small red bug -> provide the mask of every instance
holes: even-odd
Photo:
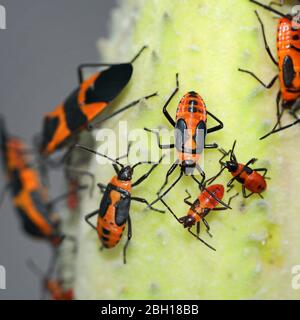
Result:
[[[233,182],[237,181],[242,184],[243,197],[248,198],[254,194],[258,194],[262,199],[264,197],[260,194],[267,189],[267,185],[266,180],[266,176],[268,169],[264,168],[259,168],[253,169],[248,166],[254,164],[258,159],[253,158],[246,163],[245,165],[238,162],[236,157],[234,151],[236,145],[236,141],[234,141],[232,149],[227,152],[223,149],[219,149],[223,156],[219,161],[221,165],[221,169],[219,173],[215,176],[208,180],[210,185],[226,168],[230,172],[233,177],[228,183],[227,186],[231,188],[233,187]],[[226,156],[230,155],[230,160],[225,162],[222,161]],[[246,190],[251,191],[247,196]],[[263,172],[263,175],[262,175],[258,172]]]
[[[113,100],[118,96],[125,87],[131,78],[133,70],[132,64],[146,47],[145,45],[129,63],[116,64],[104,63],[95,63],[83,64],[78,67],[79,87],[71,93],[69,97],[52,112],[45,115],[41,137],[41,141],[37,141],[40,147],[40,152],[44,157],[48,156],[57,150],[71,144],[71,146],[58,164],[62,163],[71,152],[73,147],[71,141],[77,141],[78,133],[89,127],[91,121],[93,121],[109,104]],[[100,121],[102,122],[136,105],[143,99],[148,99],[158,94],[154,93],[133,102],[111,114]],[[108,67],[105,71],[98,72],[84,81],[83,72],[84,68],[95,68],[97,67]]]
[[[123,260],[126,265],[126,251],[130,240],[132,236],[132,230],[130,214],[130,207],[131,201],[135,201],[149,205],[149,202],[144,198],[133,196],[131,195],[132,189],[142,183],[162,161],[163,157],[160,158],[159,162],[154,163],[150,161],[141,161],[131,166],[125,166],[118,161],[121,158],[128,157],[130,147],[130,143],[126,156],[113,159],[105,155],[99,153],[91,149],[77,144],[76,146],[84,150],[105,158],[111,161],[116,174],[107,185],[99,183],[98,186],[103,195],[100,205],[100,208],[85,216],[86,221],[97,233],[103,248],[113,248],[118,244],[128,222],[127,239],[123,251]],[[153,164],[150,170],[139,178],[134,183],[132,181],[134,169],[141,164]],[[92,217],[98,215],[96,226],[89,221]],[[163,213],[163,211],[151,207],[152,210]]]
[[[206,230],[210,237],[213,237],[210,233],[210,227],[206,219],[207,215],[212,211],[216,211],[227,210],[233,198],[237,196],[238,194],[235,195],[230,198],[226,207],[217,207],[220,202],[224,196],[224,189],[223,185],[219,184],[214,184],[216,185],[211,185],[204,189],[203,186],[199,196],[193,203],[188,200],[192,198],[190,194],[186,189],[187,196],[184,200],[185,203],[190,206],[188,213],[179,219],[173,211],[165,201],[164,199],[160,199],[177,221],[185,227],[192,235],[203,243],[211,249],[215,251],[217,250],[199,237],[200,231],[200,222],[202,221],[206,228]],[[196,234],[190,229],[196,225],[197,227],[197,232]]]
[[[299,108],[297,101],[300,96],[300,74],[298,71],[300,67],[300,29],[293,26],[293,16],[284,14],[276,10],[269,6],[260,3],[254,0],[249,1],[281,16],[279,20],[277,32],[277,47],[278,63],[273,56],[267,42],[263,23],[256,10],[255,13],[261,26],[266,51],[274,64],[279,68],[279,74],[274,77],[269,84],[266,84],[257,77],[253,72],[239,68],[239,71],[246,73],[252,76],[263,86],[268,89],[272,88],[276,80],[279,78],[280,84],[280,89],[277,95],[276,101],[277,107],[277,121],[272,130],[261,138],[261,140],[274,133],[284,130],[293,126],[300,122],[296,113]],[[281,127],[281,119],[285,110],[289,110],[289,113],[297,120],[292,123]]]
[[[159,197],[150,204],[152,205],[158,201],[168,193],[178,182],[182,177],[184,173],[186,175],[191,173],[192,178],[200,185],[205,181],[205,174],[204,172],[198,163],[203,148],[217,148],[218,144],[205,144],[205,139],[207,134],[223,129],[223,123],[218,118],[208,111],[204,102],[200,95],[192,91],[183,96],[179,103],[176,114],[176,122],[167,111],[167,107],[179,89],[178,73],[176,75],[176,87],[175,89],[163,107],[163,113],[169,122],[175,129],[175,144],[165,145],[160,145],[160,140],[159,133],[150,129],[144,128],[147,131],[155,134],[157,138],[157,142],[160,149],[172,149],[176,147],[178,158],[168,171],[164,183],[158,192]],[[180,169],[180,175],[168,189],[161,194],[162,191],[167,184],[170,176],[179,165]],[[218,122],[218,125],[211,128],[207,128],[207,115],[208,115]],[[196,179],[193,173],[196,168],[202,177],[202,181],[200,182]]]
[[[31,271],[42,279],[42,286],[41,299],[44,300],[45,296],[45,294],[49,294],[52,300],[74,300],[74,293],[72,288],[66,289],[65,290],[63,281],[59,280],[51,279],[50,275],[51,271],[51,270],[48,271],[46,276],[30,258],[27,262],[27,265]]]

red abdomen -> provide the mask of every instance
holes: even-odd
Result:
[[[220,184],[214,184],[216,185],[211,185],[206,188],[208,190],[204,190],[200,195],[199,198],[198,198],[201,204],[201,207],[204,208],[212,209],[219,205],[219,202],[215,199],[216,198],[220,200],[222,200],[224,196],[224,186]],[[212,194],[216,197],[215,198],[214,197],[210,194]]]
[[[248,167],[246,167],[242,164],[238,164],[238,169],[234,172],[232,172],[232,176],[234,176],[234,177],[238,176],[237,181],[244,185],[247,190],[254,193],[260,193],[264,191],[266,189],[267,185],[265,180],[263,176],[259,173]]]

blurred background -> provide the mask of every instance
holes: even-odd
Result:
[[[30,144],[34,134],[40,131],[42,118],[45,113],[54,109],[78,84],[76,69],[77,65],[83,62],[92,62],[100,60],[95,46],[98,38],[107,35],[111,9],[116,5],[117,0],[12,0],[0,0],[0,4],[6,8],[7,18],[7,30],[0,30],[0,103],[1,112],[5,117],[7,126],[10,132],[24,138]],[[49,246],[45,243],[33,240],[24,235],[21,230],[19,220],[14,210],[8,193],[0,209],[0,264],[6,268],[6,290],[0,290],[0,299],[39,299],[41,280],[28,269],[25,261],[29,258],[33,258],[36,263],[42,270],[46,270],[51,252]],[[58,173],[54,177],[54,189],[52,184],[51,196],[55,197],[61,188],[62,182]],[[0,191],[3,189],[5,182],[3,173],[0,172]]]

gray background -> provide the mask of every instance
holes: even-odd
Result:
[[[11,132],[25,138],[29,144],[32,139],[32,135],[40,130],[42,117],[44,113],[53,109],[77,84],[76,67],[79,63],[98,61],[98,56],[95,43],[98,38],[107,34],[110,9],[117,4],[115,0],[0,0],[0,4],[5,6],[7,11],[7,31],[0,30],[0,94],[1,112],[4,116]],[[27,257],[32,257],[37,264],[45,271],[50,253],[48,244],[35,241],[22,234],[17,216],[13,209],[8,195],[0,208],[0,264],[6,268],[7,276],[7,290],[0,290],[0,299],[39,299],[40,291],[40,280],[28,270],[26,263]],[[0,178],[0,191],[4,184],[4,177],[1,171]],[[56,184],[60,183],[56,177]]]

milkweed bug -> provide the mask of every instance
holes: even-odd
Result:
[[[248,198],[254,194],[258,194],[262,199],[264,197],[260,194],[265,191],[267,187],[266,176],[268,169],[264,168],[259,168],[253,169],[248,166],[255,163],[258,159],[253,158],[248,161],[245,165],[238,162],[234,150],[236,145],[236,141],[234,141],[232,149],[227,152],[221,148],[220,151],[223,155],[219,162],[221,165],[221,169],[219,173],[215,176],[208,180],[210,185],[216,178],[220,176],[222,172],[226,169],[230,172],[233,177],[227,184],[227,187],[232,188],[233,186],[233,182],[237,181],[242,184],[242,190],[244,198]],[[229,161],[223,162],[223,159],[229,155],[230,156]],[[246,190],[251,191],[247,196]],[[263,172],[263,175],[262,175],[258,172]]]
[[[68,196],[68,194],[62,195],[51,201],[48,200],[47,190],[41,183],[39,173],[31,164],[26,153],[26,145],[18,138],[9,137],[5,125],[4,120],[0,117],[0,133],[1,141],[2,161],[4,165],[7,182],[3,192],[3,198],[7,190],[11,191],[14,206],[20,218],[24,231],[28,234],[36,238],[45,239],[49,240],[53,247],[59,245],[63,239],[74,241],[74,237],[63,235],[60,230],[60,218],[53,210],[54,206],[60,201]]]
[[[292,23],[293,21],[293,16],[284,14],[276,10],[269,6],[260,3],[254,0],[249,1],[281,16],[279,20],[277,32],[277,47],[278,63],[272,54],[267,42],[263,23],[256,10],[255,13],[261,26],[265,48],[272,61],[279,69],[279,74],[274,77],[269,84],[266,84],[256,76],[253,72],[243,69],[239,69],[239,71],[249,74],[253,77],[262,85],[267,89],[272,88],[276,80],[279,79],[280,85],[280,89],[277,95],[276,101],[277,109],[277,121],[271,131],[260,138],[261,140],[276,132],[282,131],[295,125],[300,122],[296,113],[299,108],[297,101],[300,97],[300,73],[297,71],[300,67],[300,35],[299,28],[294,28]],[[292,123],[281,127],[281,119],[285,110],[289,110],[289,113],[297,120]]]
[[[184,226],[193,236],[204,244],[212,250],[216,251],[216,249],[199,237],[200,233],[200,222],[202,221],[204,225],[209,236],[212,237],[210,231],[210,227],[206,219],[207,215],[212,211],[216,211],[227,210],[233,198],[239,194],[237,194],[229,199],[227,206],[223,207],[217,207],[220,202],[224,196],[224,189],[223,185],[219,184],[211,185],[206,188],[202,188],[205,186],[205,182],[201,188],[201,192],[198,197],[193,203],[189,201],[191,197],[190,193],[186,189],[187,196],[183,202],[190,206],[188,213],[184,217],[178,218],[177,216],[166,202],[164,199],[160,199],[169,211],[175,218],[178,222]],[[190,229],[196,225],[197,229],[197,233],[196,234]]]
[[[119,242],[125,229],[126,224],[128,223],[127,236],[127,240],[123,249],[123,261],[126,265],[126,251],[132,236],[132,230],[130,214],[130,208],[131,200],[149,205],[148,201],[144,198],[133,196],[131,194],[132,189],[144,182],[162,160],[162,156],[157,164],[150,161],[142,161],[138,162],[132,166],[125,166],[117,160],[126,156],[113,159],[103,154],[97,152],[91,149],[77,144],[76,147],[105,158],[112,162],[116,174],[107,185],[99,183],[98,186],[103,195],[100,205],[100,208],[85,216],[86,221],[97,233],[102,246],[109,249],[115,247]],[[135,168],[143,164],[151,164],[153,165],[148,172],[143,175],[134,182],[132,180]],[[97,215],[98,217],[96,226],[90,222],[90,219]],[[163,211],[151,207],[152,210],[163,213]],[[128,157],[130,147],[130,143],[128,149],[126,157]]]
[[[27,265],[31,271],[42,279],[42,290],[41,299],[44,299],[46,294],[49,294],[52,300],[74,300],[74,293],[72,288],[68,289],[64,289],[63,282],[59,280],[51,279],[49,272],[45,275],[31,259],[27,260]]]
[[[72,140],[76,141],[78,133],[87,128],[91,121],[102,112],[109,104],[113,100],[120,94],[130,80],[133,70],[132,64],[146,47],[145,45],[134,58],[128,63],[117,64],[101,63],[97,63],[83,64],[78,67],[79,87],[71,93],[71,95],[51,113],[46,114],[43,125],[41,141],[37,142],[40,146],[41,155],[48,156],[57,150],[69,144]],[[158,94],[154,93],[133,102],[111,114],[100,121],[102,122],[138,104],[143,99],[148,99]],[[97,67],[108,67],[105,71],[99,72],[84,80],[83,72],[87,68],[95,68]],[[62,162],[72,150],[71,147],[62,158]]]
[[[163,113],[169,122],[175,129],[175,144],[163,145],[160,142],[159,132],[145,128],[143,129],[156,135],[158,145],[160,149],[172,149],[176,148],[177,152],[178,158],[168,171],[164,182],[158,193],[159,197],[150,204],[152,205],[158,201],[168,193],[178,182],[182,177],[184,173],[186,175],[190,173],[192,177],[198,184],[199,182],[195,177],[193,173],[196,168],[202,176],[202,183],[205,179],[205,174],[204,172],[198,163],[203,147],[211,149],[219,146],[216,144],[205,144],[205,139],[207,134],[223,129],[223,123],[214,115],[208,111],[204,102],[198,93],[192,91],[184,95],[180,101],[176,113],[176,120],[174,120],[167,110],[167,107],[179,89],[178,73],[176,76],[176,87],[175,89],[163,107]],[[179,165],[180,169],[180,173],[179,176],[169,188],[161,194],[168,182],[169,177]],[[218,122],[218,125],[211,128],[207,128],[207,115],[208,115]]]

